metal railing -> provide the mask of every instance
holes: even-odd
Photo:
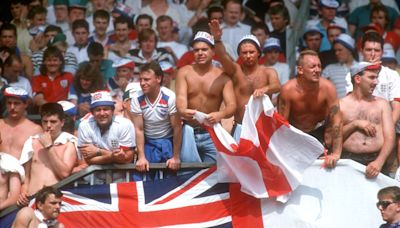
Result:
[[[85,177],[100,172],[105,172],[105,183],[108,184],[112,183],[112,177],[113,171],[126,171],[126,176],[125,176],[127,183],[130,179],[131,171],[135,171],[135,164],[111,164],[109,165],[92,165],[78,172],[73,174],[52,186],[56,188],[61,188],[65,186],[71,185],[78,186],[79,184],[79,180],[81,180]],[[191,170],[208,168],[215,165],[215,163],[181,163],[180,171],[183,170]],[[165,163],[150,163],[150,170],[166,170],[167,168]],[[6,215],[12,212],[18,208],[18,205],[14,205],[5,209],[0,212],[0,219]],[[94,185],[93,180],[88,184]],[[29,198],[33,198],[36,196],[34,195]]]

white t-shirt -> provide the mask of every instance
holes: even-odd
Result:
[[[176,99],[174,92],[169,89],[165,87],[161,87],[159,95],[154,103],[152,104],[147,97],[143,94],[142,90],[136,92],[133,96],[131,100],[131,112],[135,114],[143,116],[144,129],[144,133],[146,137],[153,138],[166,138],[172,136],[172,129],[170,120],[170,116],[175,114],[177,112],[175,103]]]
[[[78,131],[78,145],[87,144],[92,144],[103,149],[111,151],[118,148],[132,148],[136,146],[135,136],[135,132],[134,127],[131,121],[123,117],[119,116],[114,116],[110,128],[102,136],[98,126],[93,116],[91,116],[87,119],[85,119],[80,123]]]

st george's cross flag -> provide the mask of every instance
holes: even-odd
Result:
[[[257,198],[263,198],[283,196],[294,190],[301,182],[305,170],[323,153],[324,149],[323,145],[315,138],[290,125],[287,121],[276,112],[268,96],[255,99],[251,97],[246,107],[239,144],[237,144],[230,134],[219,124],[207,128],[216,147],[219,152],[217,156],[217,164],[220,182],[240,183],[242,191]]]

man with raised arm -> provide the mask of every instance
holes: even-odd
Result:
[[[324,143],[330,154],[325,157],[325,165],[330,168],[335,167],[337,161],[340,157],[342,149],[342,116],[340,112],[339,103],[336,94],[336,90],[333,84],[328,80],[321,76],[321,64],[317,53],[311,50],[305,50],[300,53],[297,65],[297,70],[298,74],[296,78],[289,80],[281,89],[278,101],[278,111],[284,118],[288,120],[291,125],[317,138],[320,142]]]
[[[216,149],[208,132],[203,128],[199,122],[194,119],[194,115],[204,114],[206,124],[211,125],[220,122],[221,119],[231,117],[236,108],[236,103],[233,88],[233,84],[227,75],[222,72],[222,70],[212,65],[212,58],[214,54],[214,39],[209,33],[201,31],[196,34],[192,42],[192,46],[196,63],[192,65],[186,65],[178,70],[176,80],[176,90],[177,98],[176,105],[179,113],[184,120],[181,159],[184,162],[192,161],[215,162],[216,156]],[[224,108],[221,109],[221,103],[224,103]],[[191,153],[196,150],[199,153]]]
[[[351,68],[351,74],[353,86],[353,92],[340,100],[340,104],[343,117],[343,151],[341,157],[354,160],[366,166],[366,175],[369,179],[375,177],[382,171],[387,174],[389,171],[385,165],[386,160],[394,147],[395,135],[395,130],[391,113],[392,113],[389,101],[379,97],[372,95],[378,83],[378,77],[381,67],[378,63],[360,62]]]
[[[28,205],[28,196],[31,196],[44,186],[50,186],[55,184],[70,175],[77,159],[76,137],[68,133],[61,131],[64,124],[64,112],[62,106],[57,103],[47,103],[42,106],[40,111],[42,126],[44,133],[35,135],[31,137],[25,142],[20,159],[20,163],[24,165],[26,176],[18,202],[19,205]]]
[[[280,86],[279,78],[276,72],[273,68],[263,66],[258,64],[258,60],[262,53],[259,43],[256,37],[252,35],[247,35],[242,38],[238,44],[237,51],[240,59],[244,62],[240,65],[234,62],[227,54],[225,50],[224,45],[221,41],[222,31],[217,20],[212,20],[209,25],[211,32],[214,37],[216,54],[219,58],[225,73],[231,77],[233,81],[235,94],[237,102],[237,108],[234,115],[234,123],[232,131],[232,134],[237,141],[239,140],[241,129],[241,125],[245,111],[245,107],[251,95],[255,97],[261,97],[265,94],[270,96],[275,93],[279,92]]]

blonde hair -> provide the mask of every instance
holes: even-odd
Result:
[[[304,62],[303,61],[305,56],[309,55],[318,57],[318,53],[312,50],[309,49],[301,51],[298,59],[297,64],[299,66],[303,66],[304,64]]]

